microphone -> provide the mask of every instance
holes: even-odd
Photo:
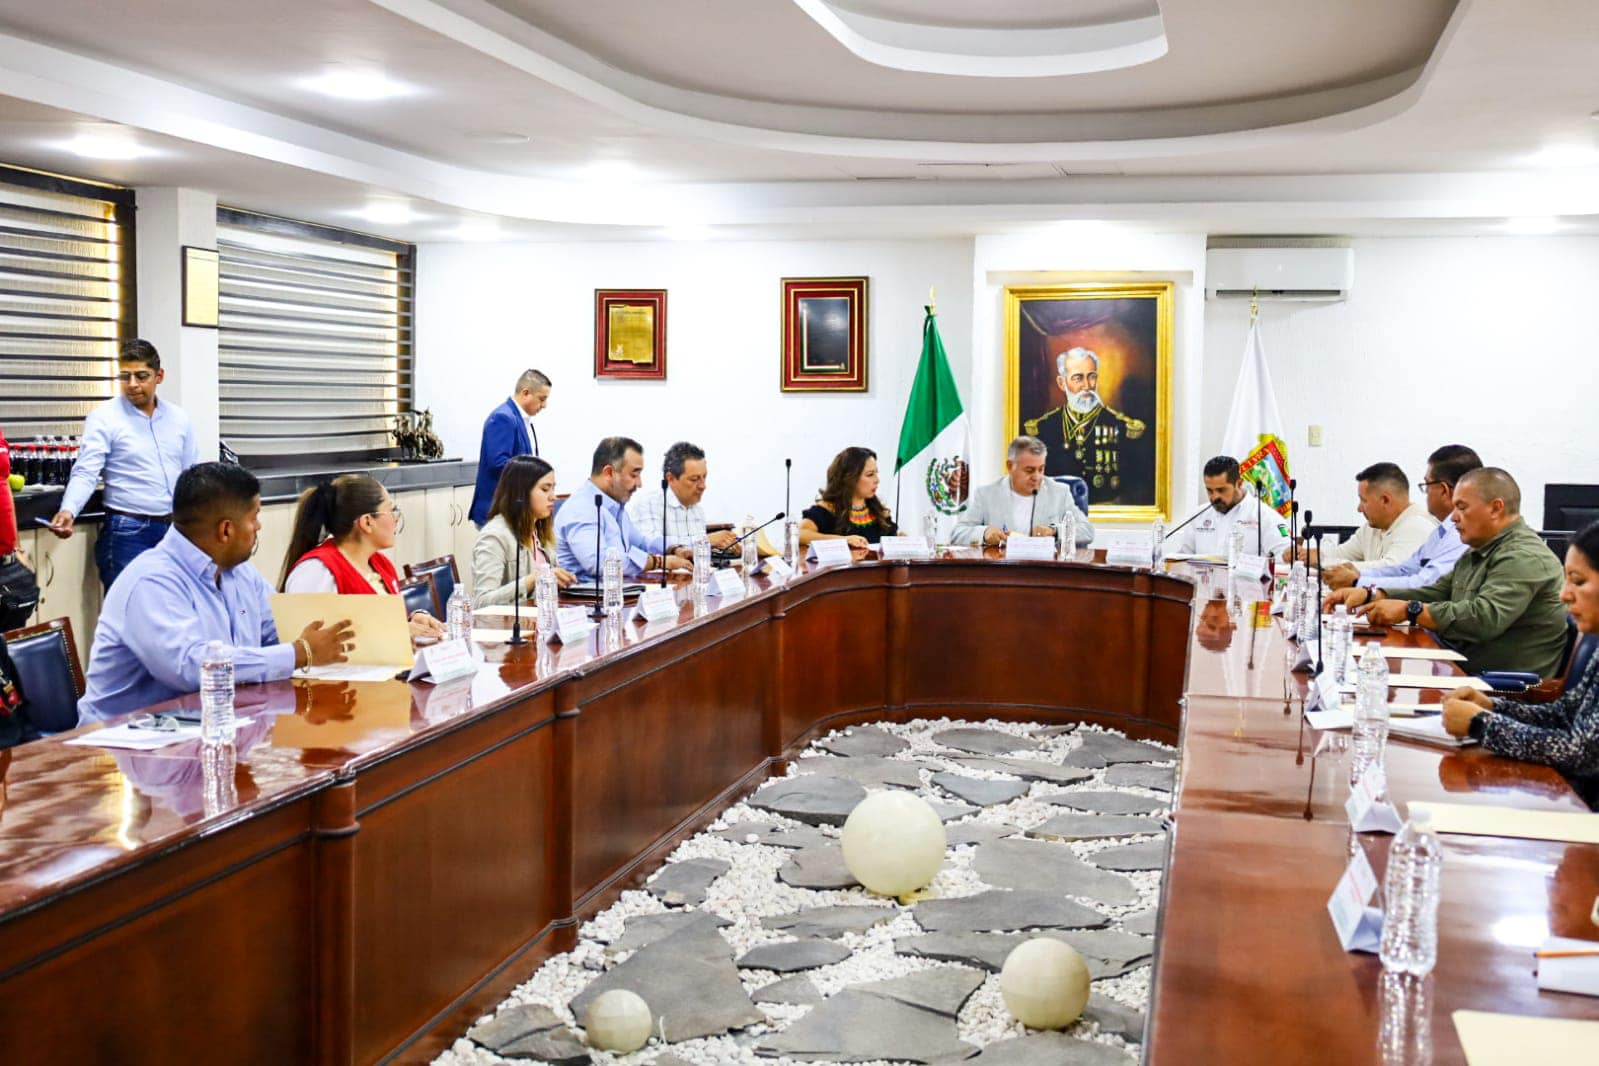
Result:
[[[1036,528],[1036,510],[1038,499],[1039,489],[1035,488],[1032,492],[1032,502],[1029,521],[1029,527],[1026,535],[1031,536],[1033,528]]]
[[[603,569],[601,539],[603,520],[603,494],[596,491],[594,498],[596,513],[596,554],[595,579],[597,596],[588,614],[590,618],[601,619],[605,617],[603,602]]]
[[[1297,485],[1297,480],[1289,477],[1288,482],[1289,492],[1290,546],[1289,562],[1292,563],[1294,553],[1297,549],[1297,523],[1298,505],[1294,495]]]
[[[1175,527],[1164,535],[1163,540],[1168,539],[1172,535],[1184,528],[1207,511],[1212,509],[1208,502],[1191,516]]]
[[[732,548],[742,543],[743,541],[756,534],[761,530],[786,517],[786,512],[778,512],[775,516],[759,526],[755,527],[736,539],[725,551],[730,552]]]
[[[666,556],[669,550],[668,499],[667,495],[668,483],[667,477],[663,476],[661,483],[663,508],[662,513],[662,542],[663,540],[661,586],[666,589],[668,571],[666,563]]]
[[[518,645],[526,642],[521,634],[520,617],[520,606],[522,595],[520,584],[520,559],[522,551],[521,543],[516,543],[513,550],[514,561],[513,566],[513,623],[511,635],[506,642],[510,645]]]
[[[784,513],[786,514],[792,510],[791,503],[791,488],[792,458],[785,458],[785,504]]]

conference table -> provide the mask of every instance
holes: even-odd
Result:
[[[1345,815],[1348,745],[1302,724],[1303,678],[1291,673],[1281,628],[1257,605],[1259,583],[1226,584],[1225,571],[1181,563],[1165,573],[1110,565],[1086,550],[1073,562],[1017,562],[958,548],[927,561],[866,558],[777,581],[752,577],[737,596],[707,597],[677,583],[678,617],[649,623],[630,610],[571,643],[489,643],[477,677],[452,683],[290,681],[241,687],[235,748],[205,751],[194,742],[137,754],[66,743],[88,728],[0,753],[0,1020],[9,1058],[30,1062],[426,1062],[554,953],[574,946],[577,927],[648,876],[674,847],[772,774],[814,737],[851,723],[931,717],[1096,723],[1181,747],[1145,1050],[1149,1063],[1377,1062],[1379,962],[1340,950],[1324,905],[1353,848],[1365,848],[1380,876],[1389,837],[1351,834]],[[1447,839],[1438,970],[1428,986],[1434,1062],[1463,1061],[1448,1015],[1459,1008],[1593,1018],[1593,999],[1536,990],[1530,949],[1546,932],[1599,940],[1586,912],[1599,888],[1599,847],[1451,836]],[[1471,751],[1445,752],[1394,740],[1386,757],[1391,796],[1585,811],[1559,774]],[[1394,629],[1384,643],[1425,644],[1425,635]],[[1448,663],[1404,662],[1402,669],[1454,673]]]

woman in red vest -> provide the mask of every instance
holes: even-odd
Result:
[[[403,516],[382,484],[366,474],[345,474],[303,492],[299,500],[279,588],[289,593],[397,594],[401,580],[393,563],[382,551],[393,546],[403,525]],[[409,617],[412,637],[442,638],[444,626],[426,611],[416,611]]]

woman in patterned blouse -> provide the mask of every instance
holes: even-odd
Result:
[[[884,536],[893,535],[898,531],[889,511],[876,497],[879,479],[876,453],[864,447],[847,447],[836,456],[828,468],[826,485],[814,505],[803,512],[800,527],[800,544],[806,545],[819,538],[846,537],[852,549],[864,549]]]
[[[1599,653],[1590,658],[1580,677],[1567,677],[1564,693],[1552,702],[1543,704],[1524,703],[1463,688],[1453,691],[1443,703],[1444,724],[1450,734],[1476,737],[1487,750],[1504,756],[1551,766],[1572,779],[1582,793],[1589,796],[1599,784]],[[1560,594],[1581,635],[1599,633],[1599,521],[1586,527],[1572,538],[1565,558],[1565,581]]]

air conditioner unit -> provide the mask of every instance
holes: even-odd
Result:
[[[1348,297],[1353,282],[1353,249],[1334,247],[1239,247],[1210,249],[1207,254],[1206,279],[1207,296],[1213,298],[1247,298],[1257,296],[1261,299],[1324,301],[1342,300]]]

